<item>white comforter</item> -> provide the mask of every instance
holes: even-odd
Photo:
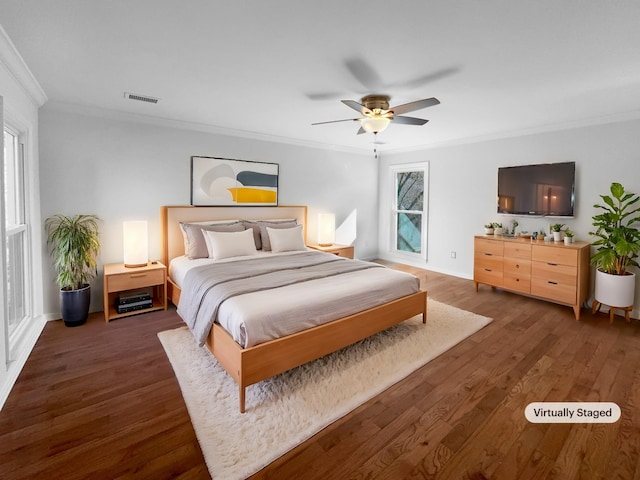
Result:
[[[419,291],[419,280],[412,275],[382,267],[352,272],[261,291],[238,295],[225,300],[219,307],[216,321],[227,330],[240,345],[246,348],[319,325],[390,301]],[[179,286],[183,285],[187,271],[194,266],[215,262],[210,259],[189,260],[185,257],[179,257],[171,262],[170,275]],[[271,256],[276,263],[278,254],[266,253],[259,256]]]

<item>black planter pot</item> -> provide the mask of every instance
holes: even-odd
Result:
[[[90,285],[86,284],[81,289],[75,290],[60,290],[61,302],[61,310],[62,316],[65,326],[70,327],[80,326],[85,323],[88,317],[90,304]]]

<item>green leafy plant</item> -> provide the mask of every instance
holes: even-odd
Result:
[[[485,223],[484,228],[489,228],[487,229],[494,228],[493,225],[494,224],[490,222],[486,224]]]
[[[575,234],[571,230],[567,229],[564,233],[566,237],[573,238]]]
[[[47,244],[50,249],[54,267],[57,273],[56,282],[62,290],[77,290],[90,282],[97,274],[97,257],[100,246],[98,223],[100,219],[95,215],[85,215],[81,214],[73,216],[55,215],[45,220],[45,228],[47,232]]]
[[[561,232],[563,228],[566,225],[557,223],[550,226],[550,231],[553,232]]]
[[[493,222],[492,224],[493,228],[502,228],[502,223],[497,222]]]
[[[640,221],[640,207],[636,206],[640,198],[637,194],[626,192],[622,184],[614,182],[610,188],[611,195],[599,195],[605,204],[595,204],[594,207],[602,211],[591,218],[596,231],[588,233],[598,239],[592,244],[598,248],[591,259],[592,265],[606,273],[616,275],[625,275],[629,266],[638,266],[636,259],[640,251],[640,230],[634,225]]]

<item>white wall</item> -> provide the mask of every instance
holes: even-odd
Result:
[[[547,228],[553,219],[504,216],[496,214],[497,184],[497,168],[503,166],[552,162],[576,161],[576,201],[575,218],[560,221],[576,232],[576,240],[593,241],[588,234],[591,229],[591,220],[596,211],[592,206],[600,200],[599,194],[608,194],[610,184],[615,181],[620,182],[628,191],[640,193],[640,150],[638,140],[640,120],[630,121],[453,146],[385,155],[381,160],[380,171],[381,206],[386,205],[385,200],[389,194],[387,175],[388,165],[430,161],[428,259],[425,268],[467,278],[473,278],[473,235],[483,234],[483,225],[488,222],[499,221],[508,226],[514,217],[520,224],[518,229],[531,231]],[[379,214],[380,228],[379,241],[381,258],[395,259],[390,252],[388,213],[386,208],[381,208]],[[637,309],[640,292],[636,290],[636,319],[639,313]],[[451,258],[451,251],[456,251],[456,259]],[[635,288],[640,291],[640,281]]]
[[[159,208],[163,205],[188,205],[190,201],[190,159],[192,155],[212,156],[279,163],[279,205],[307,205],[309,221],[308,240],[312,243],[316,238],[316,220],[318,211],[335,212],[338,226],[357,211],[356,257],[373,258],[377,252],[377,164],[370,155],[319,149],[134,122],[120,118],[110,112],[90,111],[57,105],[46,105],[40,112],[41,190],[42,218],[55,214],[95,213],[101,218],[101,249],[99,264],[122,262],[122,221],[135,219],[149,221],[150,258],[160,258]],[[45,312],[59,316],[58,292],[50,263],[45,255]],[[102,310],[102,280],[100,276],[92,284],[92,311]]]

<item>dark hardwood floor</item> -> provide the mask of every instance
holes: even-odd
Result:
[[[640,321],[625,322],[620,316],[610,326],[607,315],[584,312],[577,323],[570,308],[483,287],[475,294],[472,281],[395,265],[418,274],[430,298],[494,318],[493,323],[275,461],[252,478],[357,479],[441,478],[445,479],[639,479],[640,470]],[[49,322],[0,414],[0,479],[33,479],[208,478],[207,470],[173,371],[155,334],[183,324],[172,307],[168,312],[156,312],[118,320],[107,325],[100,314],[93,315],[85,326],[66,329],[61,322]],[[524,417],[524,407],[532,401],[611,401],[622,408],[622,418],[615,424],[530,424]]]

